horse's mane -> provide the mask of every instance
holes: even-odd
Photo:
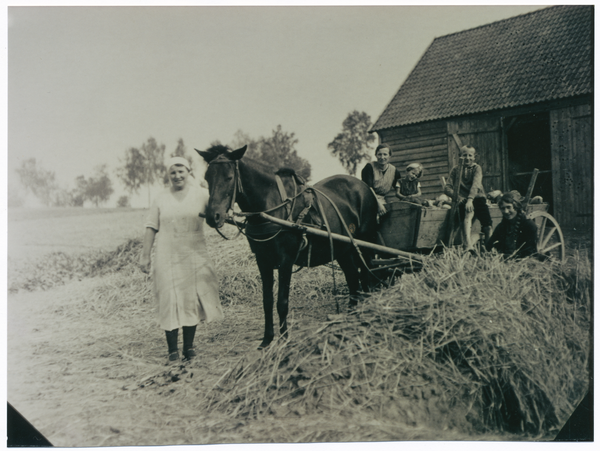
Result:
[[[245,156],[244,156],[243,160],[247,163],[251,163],[259,169],[263,171],[272,175],[276,172],[273,166],[269,164],[251,157]]]
[[[295,178],[297,184],[300,185],[304,185],[306,184],[306,180],[302,177],[298,175],[294,169],[285,167],[278,170],[277,170],[275,174],[281,176],[287,176]]]

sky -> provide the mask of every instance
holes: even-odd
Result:
[[[435,38],[545,7],[532,1],[529,6],[302,6],[167,6],[62,7],[8,6],[8,121],[7,171],[9,186],[20,187],[15,170],[26,159],[34,157],[43,168],[54,171],[61,187],[72,188],[77,175],[92,176],[96,166],[107,164],[116,192],[105,206],[113,208],[125,189],[114,173],[129,147],[138,147],[150,137],[165,145],[167,154],[173,151],[180,137],[196,160],[197,174],[200,178],[205,167],[192,149],[206,149],[215,139],[229,145],[238,129],[254,138],[269,136],[278,125],[298,139],[297,153],[312,164],[312,182],[345,171],[326,147],[342,129],[342,122],[352,110],[365,111],[374,123]],[[133,206],[147,206],[147,194],[132,197]]]

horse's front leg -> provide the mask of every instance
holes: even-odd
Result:
[[[262,282],[263,302],[263,306],[265,322],[265,327],[263,340],[258,349],[266,348],[272,341],[274,337],[273,308],[273,285],[274,277],[271,262],[265,261],[257,255],[257,262]]]
[[[278,287],[278,292],[277,309],[279,318],[280,334],[283,338],[288,338],[287,327],[287,318],[289,307],[289,295],[293,263],[292,261],[285,261],[280,267],[278,272],[279,276]]]

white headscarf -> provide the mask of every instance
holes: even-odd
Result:
[[[166,163],[167,170],[171,170],[169,169],[174,165],[182,165],[186,167],[190,172],[191,170],[190,164],[189,162],[186,158],[180,157],[176,156],[178,157],[172,157],[167,160],[167,165]]]
[[[423,172],[423,166],[419,163],[412,163],[407,166],[406,171],[413,169],[418,173],[417,178],[420,178]]]

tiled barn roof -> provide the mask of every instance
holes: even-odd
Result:
[[[593,6],[554,6],[435,39],[374,125],[372,131],[426,121],[482,112],[592,93],[592,36]]]

